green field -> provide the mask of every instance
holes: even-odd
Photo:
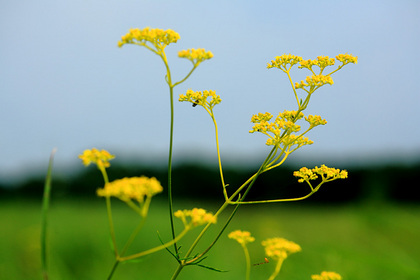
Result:
[[[240,245],[227,238],[227,233],[236,229],[249,230],[257,240],[249,246],[252,263],[264,262],[264,252],[260,242],[264,239],[274,237],[283,237],[299,244],[303,251],[290,256],[285,262],[278,279],[310,279],[310,275],[319,273],[323,270],[337,271],[344,279],[373,280],[420,280],[420,206],[380,204],[370,205],[324,206],[316,206],[303,203],[290,203],[281,205],[255,206],[242,207],[227,230],[203,264],[230,272],[220,273],[196,267],[186,267],[178,279],[245,279],[244,257]],[[51,280],[66,279],[105,279],[113,263],[109,242],[109,235],[104,201],[98,199],[94,201],[52,201],[49,218],[49,263]],[[0,234],[0,279],[24,280],[41,279],[39,250],[40,214],[41,205],[32,201],[2,201],[0,205],[0,220],[2,227]],[[120,265],[113,279],[169,279],[177,264],[167,252],[163,251],[149,256],[138,262],[127,263]],[[157,230],[165,241],[169,239],[169,229],[167,209],[165,202],[155,201],[152,205],[146,226],[132,247],[134,252],[152,247],[160,244],[157,235]],[[124,204],[115,201],[114,205],[117,234],[121,245],[139,220]],[[251,279],[267,279],[274,268],[274,263],[270,263],[252,267]],[[175,209],[197,207],[202,207],[214,212],[217,205],[204,205],[186,201],[175,203]],[[199,233],[196,229],[181,241],[182,251],[186,251],[194,234]],[[218,222],[218,226],[222,225],[223,216]],[[180,222],[177,229],[181,230]]]

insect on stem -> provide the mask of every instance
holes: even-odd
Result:
[[[197,99],[194,103],[193,101],[192,107],[195,107],[199,104],[198,101]]]
[[[269,263],[269,262],[268,258],[264,258],[265,261],[260,263],[253,264],[253,266],[255,266],[263,264]]]

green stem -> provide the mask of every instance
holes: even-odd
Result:
[[[183,237],[184,237],[187,232],[191,229],[190,227],[186,227],[177,237],[172,240],[166,243],[161,245],[142,252],[138,253],[125,257],[121,257],[120,256],[119,261],[125,261],[134,259],[139,258],[144,256],[158,251],[166,248],[174,244],[178,241]]]
[[[189,77],[194,71],[197,67],[199,65],[194,65],[193,67],[187,75],[181,80],[175,83],[173,86],[174,88],[177,84],[178,85],[182,83],[187,79],[189,78]]]
[[[275,270],[268,280],[274,280],[275,278],[279,273],[281,269],[283,261],[285,260],[283,259],[279,259],[276,266]]]
[[[226,189],[226,184],[225,184],[223,172],[221,160],[219,143],[218,130],[217,122],[216,121],[212,110],[210,114],[214,124],[215,130],[216,145],[218,161],[220,177],[221,177],[221,181],[223,189],[223,191],[225,199],[225,201],[228,197]]]
[[[172,186],[172,161],[173,145],[174,123],[174,116],[173,93],[173,87],[170,86],[170,110],[171,114],[170,119],[170,141],[169,145],[168,168],[168,197],[169,211],[171,228],[172,238],[174,241],[176,237],[175,232],[175,231],[173,211],[173,207]],[[178,248],[176,242],[174,242],[174,245],[175,255],[178,255]],[[168,75],[168,81],[170,84],[170,75]],[[168,69],[168,74],[169,72],[169,67]]]
[[[233,199],[240,194],[240,192],[243,188],[249,184],[248,188],[245,193],[243,197],[239,198],[242,202],[247,193],[255,181],[258,176],[263,172],[264,167],[268,161],[271,157],[274,150],[274,147],[265,160],[256,174],[255,174],[249,179],[233,194],[229,197],[214,215],[217,218],[224,210],[229,204],[234,204]],[[171,278],[172,280],[176,279],[184,267],[204,255],[204,253],[200,254],[198,258],[193,259],[192,261],[186,262],[185,259],[188,259],[199,242],[206,232],[210,227],[213,223],[208,223],[200,233],[191,246],[185,256],[183,261],[180,261],[178,267]],[[216,241],[233,217],[239,207],[239,203],[235,208],[227,223],[219,234],[215,241]],[[204,252],[207,253],[209,249],[213,246],[215,242],[213,242],[211,246]]]
[[[108,220],[110,228],[110,232],[113,245],[114,252],[116,259],[118,256],[118,252],[116,240],[115,232],[112,215],[111,203],[110,199],[111,199],[108,195],[106,198],[106,203]]]
[[[117,259],[114,264],[110,273],[107,279],[107,280],[111,280],[116,269],[120,262],[118,259]]]
[[[242,245],[244,251],[246,262],[246,280],[249,280],[250,278],[250,272],[251,268],[250,257],[249,252],[245,244]]]
[[[48,276],[47,253],[46,246],[47,240],[47,224],[48,220],[47,218],[49,206],[50,197],[51,189],[52,171],[53,163],[54,156],[57,150],[54,148],[51,153],[45,182],[42,206],[41,225],[41,263],[43,279],[46,280],[50,277]]]

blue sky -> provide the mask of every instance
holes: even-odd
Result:
[[[165,159],[168,148],[169,124],[169,105],[168,90],[164,81],[164,67],[158,57],[144,48],[133,46],[117,47],[117,41],[132,27],[149,27],[176,30],[182,38],[167,48],[169,62],[175,79],[183,77],[190,67],[190,62],[177,58],[177,50],[202,47],[212,51],[215,58],[203,63],[186,82],[175,88],[176,97],[190,88],[194,90],[214,89],[224,101],[214,109],[220,130],[221,158],[226,161],[251,163],[266,155],[265,136],[249,133],[251,115],[260,112],[276,113],[297,108],[288,81],[280,70],[266,69],[266,63],[278,55],[291,53],[310,60],[322,54],[332,57],[340,53],[350,53],[359,57],[359,64],[347,66],[333,76],[335,85],[322,87],[313,97],[306,114],[319,114],[329,122],[326,126],[319,127],[308,135],[316,143],[299,150],[295,155],[296,161],[324,163],[394,159],[402,160],[420,155],[418,68],[420,64],[420,1],[258,1],[152,1],[43,0],[39,1],[3,1],[0,5],[0,34],[3,42],[0,46],[0,177],[15,176],[32,169],[46,167],[49,154],[54,147],[58,148],[55,162],[57,166],[78,166],[78,156],[84,149],[94,147],[108,149],[121,160],[128,159],[150,160],[154,158]],[[176,102],[175,107],[175,156],[179,159],[186,155],[191,158],[214,158],[215,145],[212,122],[202,109]],[[297,82],[308,74],[301,70],[294,72]]]

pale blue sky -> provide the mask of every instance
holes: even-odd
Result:
[[[316,143],[303,149],[296,155],[298,160],[315,159],[319,163],[349,160],[359,161],[396,156],[400,159],[420,154],[418,67],[420,63],[420,1],[155,1],[93,0],[29,1],[3,1],[0,5],[0,124],[0,177],[6,177],[36,167],[45,167],[51,150],[57,146],[56,166],[71,166],[79,164],[77,157],[84,149],[94,147],[108,149],[122,160],[126,158],[167,157],[169,129],[169,103],[163,65],[157,56],[143,48],[132,46],[117,47],[117,41],[132,27],[150,27],[176,30],[182,39],[166,48],[175,79],[183,77],[190,67],[189,62],[176,57],[177,50],[202,47],[212,51],[215,58],[203,63],[187,82],[175,88],[176,97],[190,88],[197,90],[214,89],[222,98],[223,102],[214,109],[220,129],[220,142],[223,160],[227,161],[233,156],[243,162],[254,162],[255,157],[266,155],[265,136],[249,133],[251,114],[268,111],[275,114],[286,109],[295,110],[294,99],[286,77],[280,70],[266,69],[266,63],[278,55],[289,53],[312,59],[319,55],[333,56],[347,52],[359,56],[359,64],[346,67],[333,76],[335,84],[320,89],[313,97],[306,114],[319,114],[329,122],[308,135]],[[178,101],[175,105],[176,114],[175,155],[179,158],[190,150],[189,156],[212,155],[215,147],[212,123],[203,110]],[[296,72],[298,81],[308,73],[301,71]]]

